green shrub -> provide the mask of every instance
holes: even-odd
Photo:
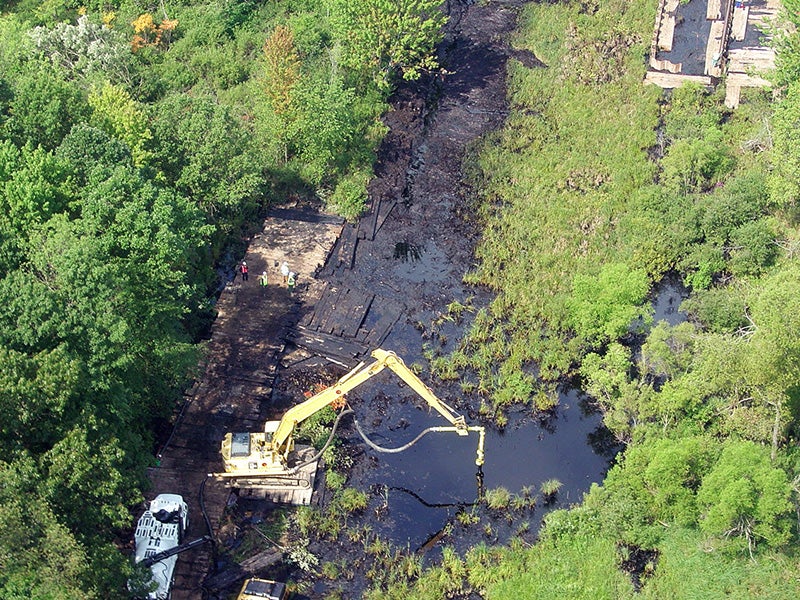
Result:
[[[698,197],[696,201],[702,232],[706,239],[718,244],[725,244],[735,229],[743,225],[758,219],[766,209],[768,200],[767,189],[764,176],[759,173],[748,173],[730,179],[723,187],[713,193]]]
[[[346,475],[337,472],[332,470],[328,470],[326,474],[326,486],[331,490],[335,492],[341,489],[344,485],[347,479]]]
[[[598,343],[619,338],[625,335],[635,320],[647,314],[647,308],[643,306],[649,287],[649,282],[646,274],[643,270],[632,269],[623,263],[610,263],[603,266],[597,276],[591,276],[578,273],[573,278],[573,290],[568,302],[572,325],[579,336],[592,342]]]
[[[741,327],[747,324],[745,299],[738,288],[722,287],[714,287],[704,290],[697,290],[686,300],[681,305],[681,310],[688,312],[698,319],[702,325],[712,332],[717,333],[732,333]]]
[[[722,132],[718,129],[714,128],[706,131],[702,138],[690,138],[677,140],[670,147],[662,160],[663,176],[663,182],[669,186],[684,194],[705,190],[718,181],[732,169],[734,162],[727,145],[724,142]]]
[[[344,488],[337,497],[337,502],[346,512],[350,513],[362,510],[368,505],[368,497],[365,493],[353,488]]]
[[[731,233],[731,251],[729,267],[732,274],[739,277],[759,275],[773,264],[778,254],[778,248],[776,244],[776,236],[770,223],[766,218],[743,224]]]
[[[686,273],[684,282],[694,290],[700,290],[707,289],[712,283],[715,277],[725,269],[726,264],[722,247],[709,244],[696,246],[690,254],[682,261],[681,265]]]
[[[367,191],[366,186],[372,174],[366,171],[361,171],[344,177],[339,180],[333,192],[328,199],[328,204],[339,214],[349,220],[354,220],[360,216],[365,210],[367,199]]]
[[[334,562],[327,561],[322,564],[321,571],[323,576],[331,580],[335,580],[339,578],[341,573],[338,564]]]

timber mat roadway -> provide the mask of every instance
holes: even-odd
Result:
[[[150,470],[151,489],[147,495],[148,500],[161,493],[175,493],[183,495],[189,505],[190,524],[185,540],[192,540],[208,534],[199,503],[199,490],[209,472],[217,472],[223,469],[219,451],[221,440],[225,432],[259,430],[269,417],[269,403],[275,372],[287,333],[304,303],[314,303],[319,294],[320,283],[311,276],[324,264],[342,229],[342,220],[302,211],[281,210],[279,216],[267,217],[262,232],[251,240],[245,259],[249,268],[249,280],[244,282],[239,274],[222,292],[216,307],[218,312],[207,347],[204,372],[195,385],[187,392],[186,401],[171,438],[161,452],[160,465]],[[209,544],[179,554],[172,600],[195,600],[203,597],[202,584],[207,574],[212,571],[212,550]],[[216,532],[231,492],[219,480],[209,479],[204,486],[204,501],[206,514]],[[298,287],[290,294],[275,266],[285,260],[298,275]],[[265,290],[259,285],[258,276],[267,270],[269,283]]]

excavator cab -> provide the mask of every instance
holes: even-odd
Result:
[[[236,600],[286,600],[288,597],[288,591],[284,583],[269,580],[252,578],[245,581],[239,594]]]

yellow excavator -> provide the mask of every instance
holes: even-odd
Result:
[[[215,475],[226,479],[231,487],[250,491],[255,495],[258,491],[276,501],[294,504],[309,504],[318,462],[322,453],[308,447],[295,447],[293,434],[300,423],[326,407],[343,408],[346,402],[344,395],[388,367],[452,425],[428,428],[413,440],[400,448],[384,449],[367,440],[356,421],[357,430],[371,447],[382,452],[398,452],[411,446],[424,435],[431,432],[454,432],[463,437],[474,431],[479,434],[476,465],[482,467],[484,460],[485,429],[479,426],[468,426],[464,418],[437,397],[404,363],[394,352],[378,349],[370,353],[374,361],[368,364],[361,363],[331,386],[288,410],[279,421],[267,421],[263,432],[226,433],[220,448],[226,472]],[[340,411],[334,426],[334,431],[341,417],[353,411],[348,410]]]

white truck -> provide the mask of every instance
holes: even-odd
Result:
[[[151,591],[145,596],[146,600],[169,600],[178,551],[188,524],[188,507],[181,495],[171,494],[160,494],[150,503],[149,507],[139,519],[134,536],[135,546],[134,561],[149,567],[151,572]],[[168,551],[175,549],[174,553]]]

